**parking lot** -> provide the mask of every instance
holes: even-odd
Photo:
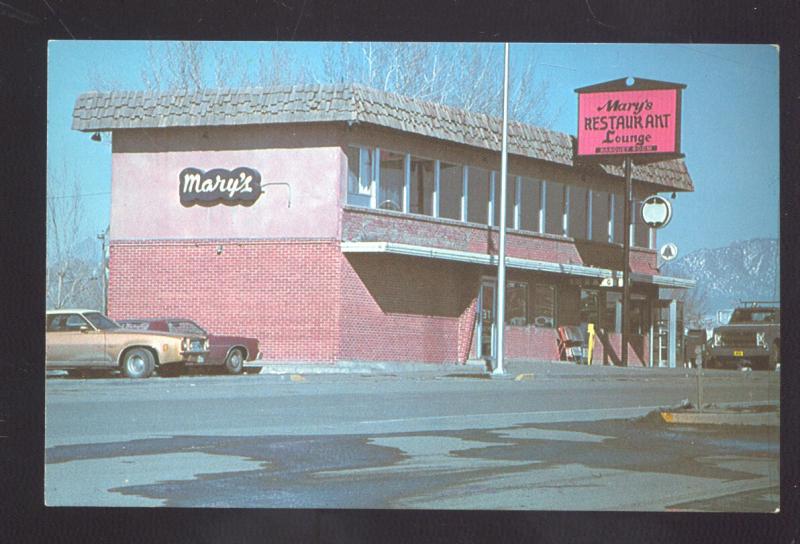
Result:
[[[118,378],[72,379],[53,376],[46,383],[46,499],[48,505],[234,506],[245,507],[352,507],[474,509],[557,509],[774,511],[778,506],[778,428],[673,428],[652,417],[653,410],[694,398],[697,382],[692,372],[675,369],[626,369],[543,363],[513,367],[507,376],[487,379],[478,373],[425,372],[381,374],[190,375],[142,380]],[[778,403],[780,372],[709,371],[704,378],[704,400],[709,403]]]

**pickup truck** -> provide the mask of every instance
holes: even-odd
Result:
[[[734,310],[727,325],[716,327],[713,336],[707,343],[705,358],[707,367],[712,368],[739,367],[749,366],[753,369],[776,370],[780,362],[780,308],[777,303],[765,302],[744,302]]]

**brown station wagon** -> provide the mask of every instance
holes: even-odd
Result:
[[[100,312],[80,309],[64,309],[46,312],[46,369],[66,370],[72,375],[77,375],[88,369],[120,370],[125,376],[132,378],[147,378],[156,370],[160,375],[175,374],[186,363],[202,363],[209,353],[207,338],[193,335],[164,333],[124,329]]]

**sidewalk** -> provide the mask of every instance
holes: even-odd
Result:
[[[695,376],[696,369],[682,368],[665,368],[604,366],[600,364],[582,365],[565,361],[542,361],[516,360],[506,361],[503,375],[488,373],[482,361],[471,361],[466,364],[445,363],[393,362],[388,361],[378,362],[341,361],[334,363],[322,363],[298,361],[277,362],[260,360],[245,363],[245,367],[251,369],[260,368],[260,374],[280,375],[295,374],[339,374],[362,375],[412,375],[466,377],[489,377],[493,379],[533,379],[546,377],[575,378],[590,376],[653,378],[681,375]],[[713,370],[703,369],[704,375],[725,376],[741,376],[742,372],[733,370]],[[769,374],[765,372],[750,373],[758,376]]]

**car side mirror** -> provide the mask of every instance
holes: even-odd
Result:
[[[90,329],[89,328],[87,325],[81,325],[79,329],[81,333],[88,333]]]

